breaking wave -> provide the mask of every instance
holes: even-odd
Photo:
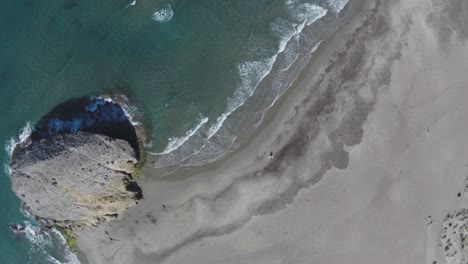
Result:
[[[331,8],[332,8],[335,13],[339,13],[346,5],[349,1],[350,0],[329,0],[329,4]]]
[[[116,104],[120,105],[126,117],[130,122],[133,126],[141,125],[141,122],[137,120],[137,117],[140,113],[138,108],[134,105],[128,104],[129,100],[125,95],[121,94],[119,94],[120,99],[118,102],[112,98],[108,96],[103,95],[95,97],[91,97],[91,99],[100,99],[110,103]]]
[[[162,8],[154,12],[152,17],[153,19],[154,20],[158,22],[167,22],[171,20],[174,15],[174,11],[171,5],[171,4],[168,3]]]
[[[33,125],[32,123],[28,121],[25,126],[21,129],[19,136],[15,138],[15,137],[10,138],[8,141],[5,146],[5,151],[9,154],[10,158],[12,154],[17,145],[26,141],[32,133]]]
[[[286,3],[287,8],[291,17],[297,22],[303,24],[310,25],[322,17],[326,15],[328,11],[324,8],[315,4],[305,3],[299,3],[293,0],[288,0]],[[303,29],[301,28],[300,32]]]
[[[136,0],[134,0],[128,4],[127,7],[131,6],[135,6],[136,4]]]
[[[80,263],[77,257],[71,250],[62,234],[54,228],[46,230],[28,221],[23,221],[22,225],[25,227],[24,232],[24,236],[32,245],[30,252],[30,260],[34,263],[34,258],[41,258],[46,259],[49,263],[58,264],[78,264]],[[52,255],[51,252],[55,252]]]
[[[190,130],[186,132],[185,136],[178,138],[170,138],[168,144],[166,148],[163,152],[157,154],[167,154],[172,152],[178,149],[183,144],[193,136],[194,136],[197,131],[205,124],[210,120],[206,117],[201,117],[200,121],[198,123],[195,127]]]
[[[215,122],[209,122],[208,118],[200,120],[195,127],[190,130],[182,138],[169,138],[167,146],[162,152],[149,154],[156,155],[153,166],[159,168],[174,165],[185,166],[202,164],[216,160],[228,152],[233,145],[237,135],[231,122],[227,122],[236,111],[244,106],[249,99],[256,93],[259,86],[266,78],[272,78],[275,83],[271,83],[270,94],[265,98],[269,103],[262,111],[266,111],[281,95],[287,88],[289,82],[282,82],[284,77],[300,56],[300,41],[303,30],[327,15],[329,10],[316,4],[304,3],[294,0],[285,0],[287,17],[278,17],[268,24],[271,35],[275,41],[274,55],[261,57],[265,50],[255,42],[252,49],[257,58],[238,63],[237,68],[239,80],[236,88],[230,97],[228,97],[224,111],[220,115],[209,118]],[[251,40],[266,41],[258,36],[254,35]],[[315,51],[318,44],[312,49],[308,49],[309,53]]]
[[[305,25],[310,25],[327,14],[327,10],[317,5],[306,3],[298,5],[291,0],[287,0],[287,5],[291,14],[301,21],[301,25],[289,21],[283,18],[278,18],[275,22],[270,24],[271,30],[279,39],[279,43],[277,52],[273,57],[261,60],[249,62],[244,62],[238,65],[238,69],[241,80],[240,86],[228,100],[227,109],[222,115],[217,118],[217,122],[211,127],[208,133],[209,140],[222,126],[225,121],[232,113],[243,105],[247,99],[253,95],[260,82],[270,73],[278,55],[284,52],[289,41],[295,36],[301,33]]]
[[[259,83],[269,74],[275,61],[276,61],[277,55],[274,55],[273,57],[259,61],[245,62],[238,65],[238,69],[241,80],[241,84],[231,97],[228,99],[227,108],[225,112],[217,118],[217,122],[209,128],[207,139],[211,139],[218,131],[221,127],[225,121],[232,113],[243,105],[248,98],[252,96]]]

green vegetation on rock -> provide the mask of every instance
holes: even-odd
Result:
[[[142,166],[139,166],[131,173],[133,180],[141,179],[143,175],[142,170]]]
[[[143,177],[143,173],[142,169],[144,164],[146,160],[145,154],[143,153],[139,155],[141,157],[137,164],[136,163],[135,169],[132,173],[131,171],[131,175],[133,179],[134,180],[140,179]]]
[[[59,231],[64,237],[65,238],[68,245],[73,253],[77,254],[79,251],[77,244],[76,237],[72,230],[65,229],[61,227],[56,227]]]

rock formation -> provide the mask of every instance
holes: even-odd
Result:
[[[132,145],[137,139],[127,140],[128,135],[134,135],[134,131],[124,131],[122,124],[128,122],[127,118],[122,119],[116,104],[109,102],[98,104],[94,101],[87,99],[67,110],[69,115],[63,117],[64,107],[60,108],[57,114],[50,113],[36,125],[35,129],[27,143],[16,147],[10,166],[13,190],[18,197],[25,203],[25,207],[43,223],[47,225],[56,225],[64,227],[73,227],[83,225],[93,225],[117,217],[120,212],[135,204],[137,200],[142,198],[141,190],[133,179],[131,173],[136,170],[139,156],[138,150]],[[106,121],[95,117],[103,115],[113,120]],[[110,110],[114,111],[114,115],[102,114]]]

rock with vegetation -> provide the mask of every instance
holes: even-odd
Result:
[[[141,191],[133,186],[131,174],[136,168],[137,161],[135,151],[125,140],[113,139],[107,136],[83,132],[79,132],[74,135],[69,134],[59,135],[51,139],[45,139],[32,143],[26,148],[17,153],[10,166],[12,178],[13,190],[19,198],[23,200],[32,214],[52,224],[67,224],[71,222],[75,224],[95,224],[106,219],[112,218],[125,209],[135,204],[136,199],[141,198]]]
[[[16,146],[10,165],[13,192],[25,203],[25,208],[46,226],[59,226],[63,228],[70,228],[93,225],[118,217],[118,214],[136,203],[142,196],[141,189],[133,179],[132,174],[138,169],[139,152],[132,144],[135,140],[129,140],[123,136],[117,136],[110,125],[106,125],[106,130],[97,130],[98,126],[93,124],[92,130],[85,127],[75,128],[76,116],[72,116],[68,126],[76,130],[72,131],[62,124],[68,124],[66,119],[57,119],[57,115],[50,115],[55,118],[53,122],[41,120],[27,143]],[[86,107],[88,115],[104,111],[110,102],[106,102],[96,108]],[[55,127],[45,126],[41,127],[40,124],[51,124]],[[80,123],[91,123],[87,118]],[[118,123],[116,127],[122,129],[122,124]],[[84,104],[86,106],[95,102],[91,101]],[[79,112],[81,108],[71,110]],[[126,131],[126,135],[135,135]],[[90,108],[94,112],[88,114]],[[103,131],[107,133],[98,133]]]

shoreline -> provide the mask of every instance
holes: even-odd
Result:
[[[308,86],[310,80],[322,71],[333,53],[343,44],[341,40],[335,39],[341,37],[345,38],[352,28],[356,27],[359,22],[355,21],[343,24],[340,20],[341,25],[330,39],[322,41],[314,52],[310,54],[310,58],[308,62],[296,79],[286,91],[277,100],[274,105],[264,112],[263,120],[253,134],[248,136],[247,139],[240,143],[238,148],[217,160],[198,166],[193,166],[181,167],[172,172],[167,172],[166,168],[154,168],[147,164],[143,167],[144,175],[150,175],[157,180],[168,181],[177,181],[184,180],[194,175],[218,169],[225,163],[238,153],[243,151],[254,141],[259,137],[266,138],[270,138],[272,134],[277,133],[274,128],[279,126],[282,121],[287,120],[286,114],[290,113],[283,110],[291,107],[291,104],[298,102],[299,98],[307,94],[307,89],[303,86]],[[363,13],[362,6],[368,7],[374,0],[350,0],[354,2],[341,11],[349,12],[339,20],[351,19]],[[355,14],[349,14],[351,8],[351,13],[355,11]]]
[[[214,177],[218,172],[240,167],[244,170],[252,169],[252,167],[265,167],[268,163],[268,152],[278,150],[285,142],[285,136],[277,137],[282,130],[284,123],[291,118],[291,107],[297,104],[303,97],[309,93],[308,87],[313,79],[328,65],[331,56],[338,50],[342,48],[348,36],[353,30],[361,25],[362,18],[359,17],[371,7],[374,0],[359,0],[352,3],[346,9],[353,9],[356,13],[352,15],[351,22],[347,23],[338,29],[329,40],[323,41],[312,55],[309,62],[292,85],[267,112],[262,123],[252,136],[233,152],[219,160],[206,165],[181,169],[174,174],[160,179],[149,176],[145,176],[138,181],[143,190],[148,201],[160,201],[159,210],[165,200],[171,200],[172,196],[162,190],[167,187],[156,186],[161,182],[171,183],[184,182],[182,188],[194,184],[200,178]],[[82,251],[78,256],[82,263],[91,263],[87,260],[90,255],[93,259],[98,256],[87,249],[96,243],[86,237],[91,233],[78,231],[78,245]],[[122,219],[116,221],[120,223],[133,212],[129,211],[151,211],[140,204],[130,209]],[[243,155],[250,153],[253,149],[262,149],[263,153],[256,155],[247,155],[257,161],[249,167],[250,160]],[[158,169],[149,168],[146,165],[143,169],[143,175],[153,175],[158,173]],[[149,192],[144,189],[153,189],[153,186],[160,190],[152,190],[150,194],[157,194],[157,197],[148,197]],[[96,240],[103,244],[104,240],[100,234]],[[99,227],[98,230],[103,230],[107,227]],[[168,188],[168,192],[173,192],[172,188]],[[173,203],[177,205],[177,200],[184,200],[179,198]],[[270,147],[276,145],[276,150]],[[158,197],[167,197],[162,200]],[[151,208],[157,212],[157,208]]]
[[[250,114],[255,116],[255,118],[248,117],[249,121],[255,120],[254,128],[245,128],[253,133],[240,132],[232,141],[229,137],[230,146],[223,150],[219,156],[214,156],[210,161],[206,160],[202,163],[195,162],[193,165],[187,165],[184,159],[179,163],[159,167],[159,163],[156,167],[146,166],[151,174],[167,180],[175,175],[177,178],[181,175],[188,174],[193,174],[193,169],[199,172],[209,165],[220,164],[227,160],[233,153],[237,153],[239,148],[244,148],[271,120],[274,116],[284,99],[297,84],[296,83],[304,77],[300,77],[307,69],[316,56],[316,51],[331,39],[335,34],[337,29],[341,29],[354,14],[364,0],[354,0],[341,9],[339,13],[335,13],[330,9],[325,15],[321,16],[311,24],[304,28],[304,24],[298,24],[299,31],[298,35],[305,35],[308,37],[301,37],[301,45],[310,46],[307,52],[298,56],[308,58],[304,60],[297,58],[293,64],[298,64],[299,60],[301,65],[297,70],[297,77],[293,74],[285,74],[295,76],[290,84],[286,79],[284,82],[289,84],[288,89],[280,89],[276,90],[279,96],[271,102],[267,99],[267,103],[262,103],[263,108],[256,109],[252,112],[246,112],[244,108],[256,103],[251,103],[266,92],[262,90],[266,90],[279,86],[275,79],[273,68],[256,86],[254,94],[247,99],[239,108],[232,112],[229,116],[235,119],[240,115]],[[153,163],[158,163],[160,154],[164,153],[164,151],[158,153],[148,151],[148,155],[153,157]],[[196,132],[200,129],[199,125],[204,123],[200,118],[200,123],[192,128]],[[278,56],[285,50],[282,50],[273,57]],[[313,46],[307,45],[311,43],[317,44]],[[188,136],[188,141],[192,138]]]
[[[169,264],[194,263],[215,264],[279,263],[298,264],[312,260],[323,263],[464,263],[468,253],[458,241],[448,242],[442,236],[442,230],[446,231],[452,218],[468,207],[466,138],[468,109],[464,100],[468,95],[465,67],[468,60],[468,20],[460,10],[468,11],[468,5],[461,1],[423,0],[395,1],[370,0],[360,2],[362,9],[328,41],[322,44],[298,79],[265,118],[264,126],[241,148],[218,163],[188,171],[190,178],[180,173],[176,180],[148,176],[140,180],[146,199],[128,211],[119,219],[99,227],[78,232],[78,244],[92,263],[162,263]],[[467,223],[457,222],[461,231]],[[107,231],[115,241],[103,236]],[[273,159],[269,159],[269,152],[275,153]],[[157,173],[146,169],[145,173]]]

